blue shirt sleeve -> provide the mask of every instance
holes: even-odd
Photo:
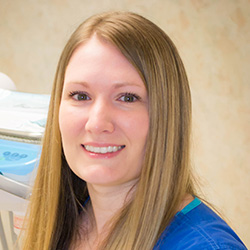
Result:
[[[195,207],[187,211],[187,209],[183,212],[179,212],[174,218],[172,222],[165,230],[162,234],[160,238],[154,248],[154,250],[166,250],[164,249],[173,250],[190,250],[188,249],[197,250],[207,250],[224,249],[245,250],[247,249],[240,239],[236,234],[227,224],[224,220],[223,220],[215,213],[202,202]]]

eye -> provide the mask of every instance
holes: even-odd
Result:
[[[79,91],[72,91],[74,92],[70,92],[70,97],[71,97],[77,101],[85,101],[90,100],[90,98],[87,93]]]
[[[124,93],[124,95],[123,93],[119,99],[120,101],[127,102],[135,102],[141,99],[137,94],[131,93]]]

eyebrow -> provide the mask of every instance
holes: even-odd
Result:
[[[120,82],[122,83],[118,82],[120,83],[115,83],[114,89],[115,88],[116,89],[128,86],[134,86],[142,88],[143,86],[140,85],[136,83],[132,82]]]
[[[140,85],[136,83],[132,82],[116,82],[113,84],[115,84],[114,88],[117,89],[128,86],[134,86],[142,88],[143,86]],[[87,88],[89,88],[90,87],[88,83],[83,81],[71,81],[63,83],[66,84],[78,84],[82,85]]]
[[[88,88],[89,86],[87,82],[79,81],[70,81],[68,82],[64,82],[64,85],[75,84],[82,85]]]

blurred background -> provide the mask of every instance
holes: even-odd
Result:
[[[250,158],[249,154],[250,150],[250,68],[250,0],[244,0],[151,0],[95,0],[91,1],[83,0],[11,0],[0,0],[0,71],[9,76],[15,84],[18,91],[30,93],[45,94],[50,94],[57,64],[61,52],[72,31],[86,18],[96,13],[112,10],[129,10],[143,15],[158,25],[170,36],[177,47],[184,62],[190,82],[193,104],[192,164],[197,175],[204,197],[218,209],[238,234],[246,245],[250,248]]]

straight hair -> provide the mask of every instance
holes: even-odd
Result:
[[[80,213],[86,212],[82,205],[88,197],[86,183],[74,174],[68,165],[63,152],[59,127],[58,116],[66,68],[73,53],[79,46],[86,43],[95,33],[99,39],[103,39],[117,47],[138,72],[143,80],[147,90],[149,101],[149,131],[146,144],[145,156],[140,177],[133,197],[109,223],[110,232],[98,248],[103,249],[113,250],[122,249],[152,249],[162,233],[172,220],[186,194],[196,195],[190,162],[191,98],[187,76],[182,61],[174,44],[164,31],[147,19],[137,14],[129,12],[108,12],[91,17],[81,24],[71,36],[62,53],[57,69],[52,92],[41,158],[28,212],[24,233],[23,250],[69,249],[77,239],[78,235]]]

